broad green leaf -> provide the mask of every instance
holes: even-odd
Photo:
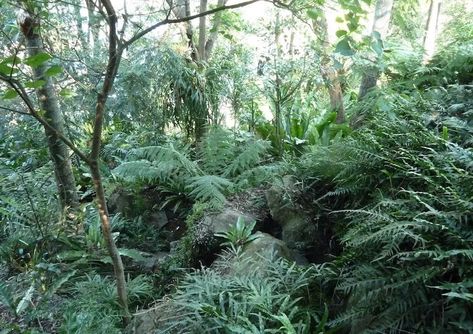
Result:
[[[372,35],[373,39],[371,44],[371,48],[375,51],[379,58],[382,55],[384,50],[384,46],[382,41],[381,36],[378,31],[374,31]]]
[[[46,82],[45,80],[34,80],[36,81],[31,81],[24,83],[25,87],[29,88],[33,88],[34,89],[42,87]]]
[[[340,38],[343,36],[347,35],[347,31],[343,30],[339,30],[336,32],[336,36]]]
[[[60,66],[58,65],[54,65],[50,67],[45,73],[46,76],[54,76],[62,73],[63,72],[63,68]]]
[[[17,56],[11,56],[1,60],[0,65],[0,73],[4,74],[5,75],[9,75],[13,74],[19,70],[15,68],[15,64],[16,65],[20,62]]]
[[[22,313],[31,303],[34,291],[34,283],[32,283],[30,287],[26,292],[23,297],[19,302],[16,308],[15,313],[18,314]]]
[[[359,23],[355,21],[349,21],[347,25],[350,31],[350,32],[354,32],[359,27]]]
[[[13,55],[3,59],[0,63],[3,64],[16,64],[20,63],[20,62],[19,58],[15,55]]]
[[[348,38],[345,38],[339,41],[334,52],[339,53],[343,55],[344,56],[353,56],[355,53],[351,46]]]
[[[6,64],[0,63],[0,73],[8,76],[9,75],[14,72],[15,69],[10,66]]]
[[[45,62],[52,58],[50,55],[44,52],[42,52],[35,55],[29,57],[25,59],[24,63],[34,68],[36,68]]]
[[[307,16],[312,19],[315,20],[319,18],[320,16],[320,10],[315,8],[313,9],[311,9],[307,10]]]
[[[18,94],[15,90],[11,89],[8,89],[4,94],[2,97],[2,99],[6,100],[8,99],[12,99],[18,96]]]
[[[464,292],[459,292],[461,293],[455,292],[448,292],[448,293],[441,294],[443,295],[451,298],[455,298],[462,299],[468,301],[473,301],[473,295],[472,293]]]

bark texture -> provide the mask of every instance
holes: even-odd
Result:
[[[205,61],[205,55],[206,33],[206,20],[207,20],[206,16],[203,16],[199,18],[199,37],[198,48],[199,60],[204,61]],[[200,0],[200,13],[206,12],[207,10],[207,0]]]
[[[438,31],[438,27],[441,8],[441,4],[442,4],[440,0],[431,0],[429,8],[428,17],[426,25],[424,38],[423,41],[423,50],[424,48],[423,61],[424,63],[428,63],[431,59],[435,52],[436,42]]]
[[[210,34],[205,45],[205,60],[208,60],[210,57],[216,41],[218,36],[218,31],[221,24],[222,18],[221,19],[222,14],[223,13],[219,12],[215,14],[213,22],[213,26],[211,30]],[[217,7],[221,7],[226,5],[227,1],[228,0],[218,0]]]
[[[394,0],[378,0],[376,4],[375,10],[375,14],[372,28],[372,32],[379,32],[381,39],[385,38],[388,32],[389,28]],[[361,81],[358,97],[359,100],[363,99],[367,92],[376,86],[380,75],[379,68],[373,66],[366,69]]]
[[[118,43],[117,26],[117,16],[110,0],[100,0],[106,10],[109,29],[109,33],[108,40],[109,44],[108,55],[108,62],[103,85],[101,90],[97,97],[95,112],[95,117],[91,151],[89,165],[96,192],[96,196],[103,235],[110,255],[112,260],[115,276],[117,283],[117,290],[119,302],[123,309],[126,323],[129,321],[130,317],[126,287],[126,283],[123,263],[112,235],[108,210],[103,185],[102,179],[99,168],[99,158],[105,109],[105,105],[112,88],[119,66],[123,49],[119,47]]]
[[[331,65],[330,58],[327,53],[330,46],[327,21],[324,14],[319,24],[320,29],[322,36],[322,56],[321,73],[325,83],[325,85],[329,93],[331,110],[337,113],[336,123],[344,123],[346,120],[343,98],[343,92],[340,80],[339,72]]]
[[[48,147],[53,164],[60,202],[63,209],[70,207],[76,207],[78,204],[78,196],[68,148],[55,132],[45,126],[44,128],[48,143]],[[45,75],[47,68],[47,62],[44,62],[37,66],[32,66],[35,81],[41,80],[45,83],[40,87],[36,89],[36,93],[40,107],[44,112],[44,119],[60,133],[65,133],[63,116],[60,111],[56,95],[51,78]],[[20,24],[23,33],[25,37],[28,54],[31,57],[45,52],[39,32],[40,26],[40,21],[31,15],[27,14]]]

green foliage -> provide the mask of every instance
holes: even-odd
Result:
[[[224,246],[229,246],[235,249],[239,248],[252,241],[259,237],[252,234],[257,221],[249,222],[248,224],[245,222],[243,217],[238,217],[236,224],[230,228],[227,232],[221,233],[217,233],[216,236],[223,238],[227,241],[221,244]]]
[[[121,333],[121,326],[122,316],[120,307],[117,303],[117,296],[116,287],[113,281],[95,274],[94,276],[89,276],[86,280],[76,283],[73,289],[73,298],[69,299],[65,305],[63,315],[64,321],[60,329],[60,333]],[[137,303],[140,299],[149,297],[152,291],[151,283],[149,279],[143,276],[139,276],[127,282],[127,287],[130,305]]]
[[[188,195],[194,198],[198,201],[206,201],[210,203],[215,207],[222,207],[226,200],[225,195],[221,192],[225,189],[227,189],[233,185],[232,183],[225,178],[213,175],[204,175],[190,178],[189,181],[191,182],[188,187],[193,190]]]
[[[430,95],[425,101],[420,92],[410,92],[410,95],[400,94],[391,99],[389,112],[384,114],[378,112],[370,114],[365,127],[345,139],[326,148],[322,147],[305,156],[306,172],[333,183],[334,188],[318,199],[319,204],[339,203],[335,213],[343,218],[340,228],[345,257],[341,257],[343,270],[338,279],[337,288],[348,300],[346,311],[338,315],[331,323],[336,326],[344,324],[361,332],[435,330],[443,332],[458,332],[471,326],[470,278],[473,270],[471,216],[473,208],[472,168],[473,154],[463,135],[449,136],[448,141],[442,126],[448,120],[448,131],[465,134],[471,132],[471,123],[461,121],[464,106],[455,113],[448,99],[438,95]],[[457,95],[458,87],[452,87],[447,94],[457,103],[471,104],[468,95]],[[434,121],[423,115],[422,110],[431,110],[436,117]]]
[[[156,184],[166,197],[165,205],[170,206],[174,205],[175,209],[187,198],[193,201],[206,201],[216,208],[222,207],[226,200],[226,195],[236,187],[243,186],[249,186],[247,178],[245,183],[234,184],[230,178],[241,180],[237,177],[258,167],[268,148],[267,143],[244,133],[240,134],[232,134],[227,130],[213,126],[194,151],[188,146],[170,142],[161,146],[153,146],[134,149],[130,151],[128,160],[116,168],[113,172],[117,178],[133,183],[141,182],[151,184]],[[257,179],[250,185],[257,185],[265,180]],[[194,159],[192,155],[196,156],[200,159]]]
[[[199,271],[187,275],[180,285],[179,289],[168,300],[157,305],[158,310],[163,316],[158,324],[157,333],[263,333],[280,333],[284,328],[289,329],[294,333],[313,333],[320,323],[319,329],[323,327],[323,321],[311,306],[309,293],[313,279],[317,271],[312,268],[303,268],[287,263],[280,259],[269,259],[261,258],[261,270],[252,270],[232,275],[226,274],[231,268],[227,259],[221,261],[218,268]]]

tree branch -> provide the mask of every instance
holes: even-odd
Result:
[[[19,110],[14,109],[2,106],[0,106],[0,110],[1,109],[11,112],[16,113],[21,115],[32,116],[30,113],[21,111]]]
[[[60,139],[76,154],[81,158],[84,162],[89,163],[90,159],[69,140],[64,134],[60,132],[54,127],[45,119],[39,114],[24,87],[13,79],[5,77],[2,75],[0,75],[0,80],[7,82],[18,95],[28,108],[29,113],[24,113],[33,117],[45,127],[52,131]]]
[[[194,19],[213,14],[224,10],[240,8],[241,7],[247,6],[262,0],[250,0],[231,5],[226,5],[219,7],[217,7],[207,11],[189,16],[181,18],[171,19],[167,18],[145,29],[123,43],[123,47],[126,48],[145,35],[159,27],[168,24],[180,23],[190,21]]]

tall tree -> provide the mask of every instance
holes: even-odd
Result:
[[[42,61],[41,57],[47,57],[40,34],[40,19],[27,9],[20,23],[21,29],[25,38],[28,54],[31,60],[29,63],[33,71],[36,89],[36,94],[40,105],[40,109],[44,111],[44,119],[59,132],[64,133],[64,119],[59,107],[56,94],[51,77],[47,75],[48,65],[48,61]],[[49,152],[53,163],[60,202],[63,209],[67,207],[76,207],[78,204],[78,196],[68,148],[52,130],[47,127],[44,128],[47,139]]]
[[[199,60],[201,61],[205,61],[205,56],[206,34],[206,20],[207,20],[206,16],[203,16],[199,18],[199,33],[198,50]],[[207,11],[207,0],[200,0],[200,12],[202,13],[206,11]]]
[[[205,54],[204,58],[207,62],[211,55],[217,39],[219,31],[219,28],[222,22],[222,12],[219,12],[214,15],[213,24],[205,45]],[[218,0],[217,7],[221,7],[226,5],[227,1],[228,0]]]
[[[321,73],[328,91],[330,100],[331,109],[337,113],[336,123],[344,123],[346,119],[345,116],[345,109],[343,99],[343,92],[340,80],[339,72],[330,63],[330,59],[329,52],[330,44],[327,19],[325,14],[321,14],[320,23],[320,27],[322,39]]]
[[[423,62],[426,63],[430,60],[433,55],[435,51],[436,37],[437,39],[439,20],[442,2],[439,0],[431,0],[429,8],[428,16],[425,31],[423,42],[424,55],[423,56]]]
[[[394,0],[377,0],[375,10],[373,23],[372,28],[372,33],[378,33],[380,39],[385,39],[388,32],[391,18]],[[375,66],[369,66],[365,71],[362,77],[358,97],[360,100],[364,98],[368,91],[376,86],[380,75],[379,69]]]

